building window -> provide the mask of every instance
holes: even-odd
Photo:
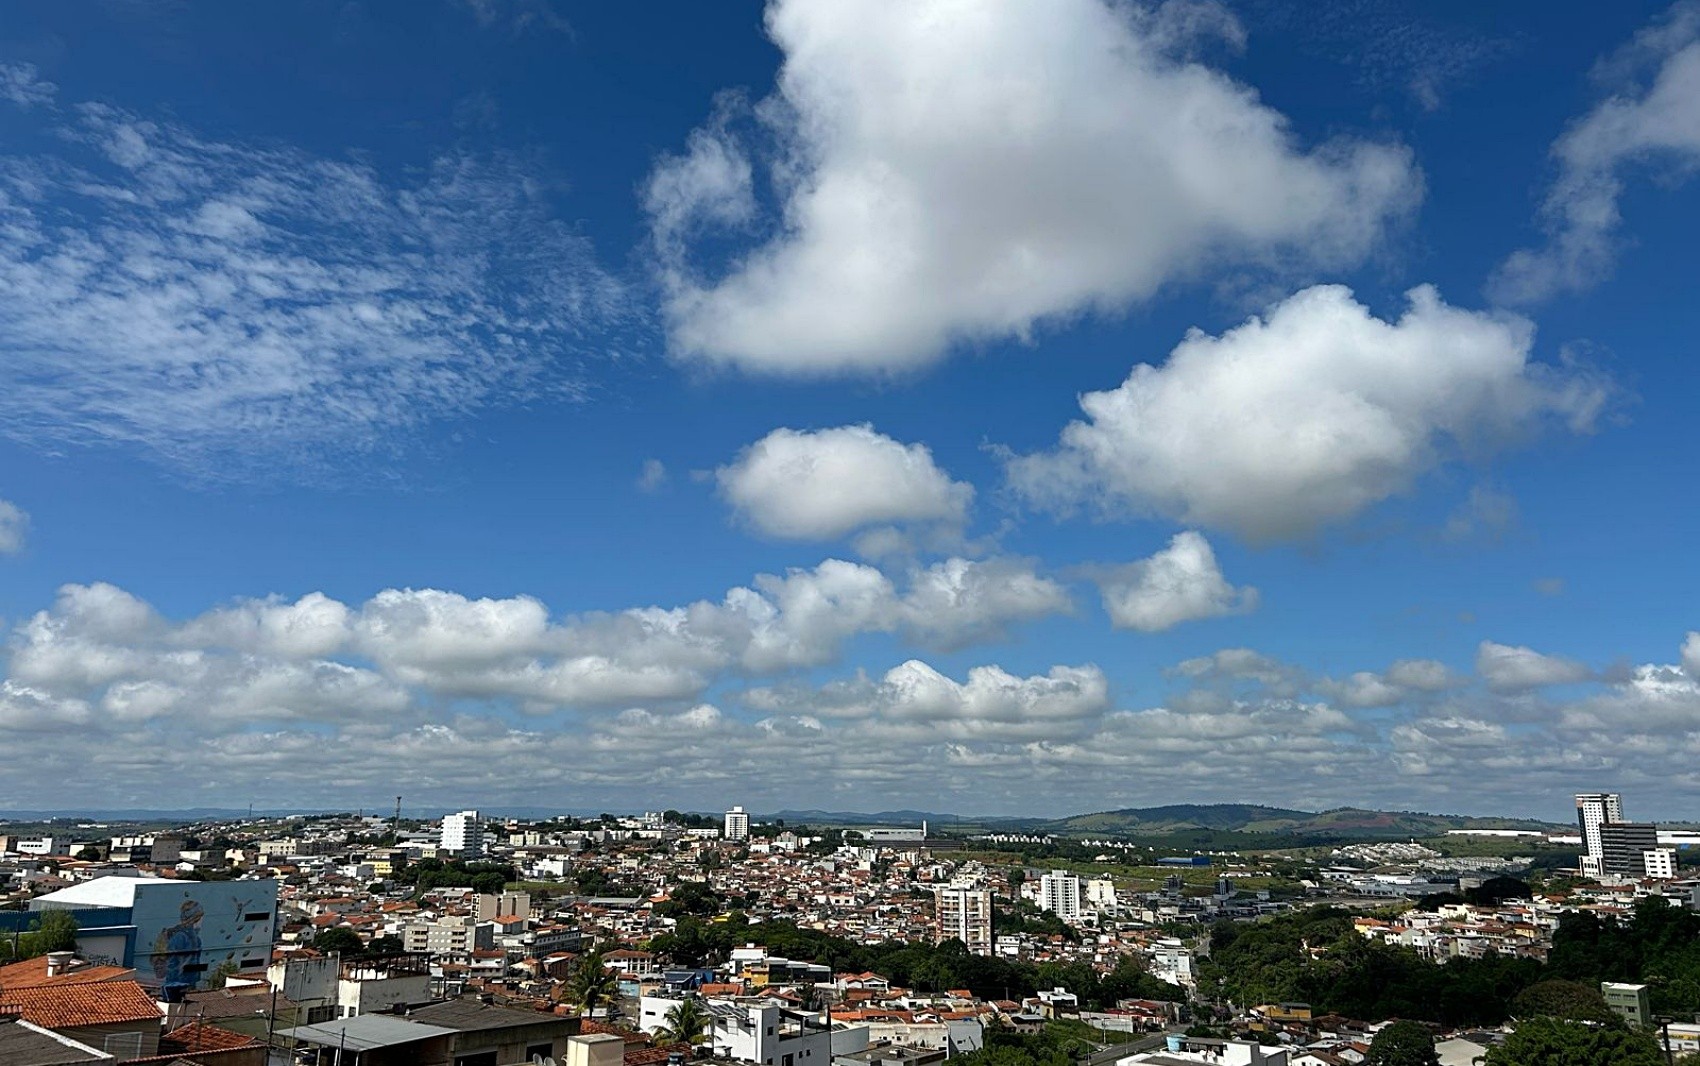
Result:
[[[269,912],[252,912],[244,914],[243,922],[255,922],[270,921],[273,915]]]
[[[553,1043],[543,1043],[529,1046],[526,1050],[526,1058],[528,1061],[535,1057],[540,1057],[547,1058],[552,1056],[553,1050]]]

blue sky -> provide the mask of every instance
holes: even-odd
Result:
[[[0,747],[10,753],[0,806],[381,805],[399,791],[422,804],[890,809],[1049,814],[1188,800],[1566,816],[1571,791],[1621,789],[1634,815],[1700,818],[1700,623],[1692,608],[1692,250],[1700,236],[1700,7],[1686,5],[1126,2],[585,5],[553,0],[304,3],[282,7],[112,0],[91,6],[15,5],[0,30]]]

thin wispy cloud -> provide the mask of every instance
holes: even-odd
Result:
[[[0,63],[0,99],[18,107],[27,109],[52,104],[58,88],[53,84],[41,78],[36,67],[28,63]]]
[[[104,105],[87,104],[59,131],[65,148],[58,156],[0,156],[0,431],[33,447],[123,443],[196,477],[323,473],[351,450],[369,459],[405,445],[426,425],[495,406],[582,393],[586,359],[628,307],[622,284],[598,266],[589,240],[551,213],[544,187],[517,161],[457,155],[440,156],[423,172],[398,181],[368,163],[318,157],[292,147],[222,142]]]

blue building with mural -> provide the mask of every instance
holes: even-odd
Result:
[[[205,986],[212,973],[228,963],[240,972],[263,969],[269,962],[277,924],[278,881],[270,880],[196,881],[146,877],[106,876],[31,899],[28,914],[10,913],[0,925],[32,926],[44,910],[67,910],[77,919],[79,952],[89,958],[136,969],[140,981],[156,988],[169,1001],[188,991]]]

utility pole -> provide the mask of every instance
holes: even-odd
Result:
[[[396,800],[394,819],[392,826],[392,834],[395,839],[395,844],[399,845],[399,824],[401,813],[402,797],[397,795]]]

